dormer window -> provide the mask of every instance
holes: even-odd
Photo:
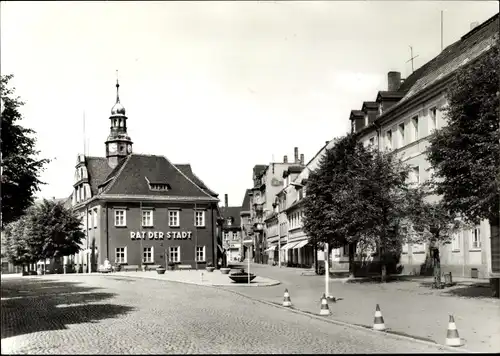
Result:
[[[150,186],[150,190],[157,191],[166,191],[170,190],[170,188],[168,184],[158,183],[150,183],[149,186]]]
[[[150,181],[146,176],[145,178],[149,186],[149,189],[153,191],[167,191],[171,189],[171,187],[168,183],[164,182],[154,182]]]
[[[232,222],[232,218],[228,218],[227,221],[227,225],[230,226],[231,226]]]

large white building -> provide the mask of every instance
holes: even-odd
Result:
[[[411,179],[415,182],[423,182],[429,178],[431,174],[425,152],[432,131],[445,125],[442,110],[446,105],[446,93],[456,71],[463,66],[471,63],[482,54],[495,45],[498,37],[498,14],[473,29],[459,40],[446,48],[437,56],[403,80],[399,72],[388,72],[388,91],[379,91],[375,101],[364,101],[361,110],[352,110],[350,116],[353,131],[358,133],[362,142],[366,145],[374,145],[381,149],[390,149],[412,167]],[[270,226],[275,232],[274,224],[278,224],[279,237],[286,243],[282,248],[281,260],[292,265],[308,265],[311,253],[307,250],[309,238],[302,229],[300,200],[306,195],[307,181],[309,173],[317,168],[321,156],[335,144],[333,140],[323,146],[299,174],[289,174],[283,189],[277,195],[276,219],[270,219]],[[488,221],[483,221],[479,225],[456,234],[450,245],[441,246],[441,263],[443,271],[451,271],[456,276],[469,276],[488,277],[491,270],[490,231]],[[429,247],[424,244],[405,244],[400,262],[404,273],[420,274]],[[332,269],[348,270],[348,247],[332,250],[330,258]],[[370,251],[361,251],[355,260],[371,259]],[[323,259],[323,252],[317,254],[319,260]]]

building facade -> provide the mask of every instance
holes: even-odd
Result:
[[[222,237],[223,247],[226,254],[226,260],[228,263],[233,262],[240,261],[243,254],[242,235],[241,216],[242,206],[228,206],[228,195],[225,193],[225,206],[221,210],[221,214],[223,219],[222,228]]]
[[[250,194],[251,200],[251,209],[250,220],[253,227],[254,253],[254,261],[257,263],[269,263],[270,257],[269,255],[274,253],[268,249],[268,245],[266,225],[266,219],[275,212],[276,196],[282,189],[284,184],[283,174],[290,166],[303,164],[303,154],[299,159],[299,152],[297,146],[294,149],[294,162],[288,162],[288,157],[284,155],[283,162],[273,162],[266,166],[260,165],[254,167],[254,173],[253,178],[254,182],[254,186]]]
[[[434,130],[442,127],[446,124],[442,110],[447,106],[446,93],[453,80],[456,71],[466,65],[473,65],[475,59],[496,45],[498,37],[498,14],[479,26],[474,28],[458,41],[445,48],[438,56],[418,69],[405,80],[401,80],[400,72],[390,72],[388,76],[388,91],[378,93],[375,104],[363,105],[362,111],[352,110],[351,119],[354,130],[360,134],[360,140],[366,145],[372,145],[382,150],[386,149],[391,151],[412,167],[410,179],[414,184],[421,184],[432,176],[432,170],[425,153]],[[467,277],[476,276],[485,278],[491,275],[490,227],[487,221],[483,221],[479,224],[463,230],[454,235],[451,244],[444,244],[439,247],[442,269],[455,275]],[[404,266],[404,273],[419,274],[428,254],[429,246],[425,244],[404,244],[400,263]]]
[[[216,227],[218,215],[218,201],[217,194],[210,190],[193,172],[190,164],[174,164],[162,155],[132,154],[132,142],[127,132],[127,116],[118,96],[119,84],[116,83],[117,99],[111,111],[109,136],[105,142],[106,150],[106,157],[90,157],[79,153],[75,167],[72,201],[72,208],[80,214],[86,238],[78,255],[65,258],[65,264],[73,262],[80,271],[96,270],[106,260],[121,265],[164,265],[170,262],[195,266],[203,266],[210,261],[216,266],[222,248],[217,238]]]

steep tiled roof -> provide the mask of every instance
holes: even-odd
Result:
[[[403,98],[405,94],[405,92],[397,91],[398,92],[384,91],[379,91],[377,95],[377,101],[381,100],[379,99],[394,100],[399,100]]]
[[[86,163],[92,195],[96,195],[98,191],[98,186],[104,182],[105,182],[108,176],[112,170],[109,166],[105,157],[86,157]]]
[[[241,209],[243,210],[241,211],[248,211],[251,209],[250,204],[250,198],[249,193],[253,190],[251,189],[247,189],[245,192],[245,193]]]
[[[199,187],[204,190],[209,194],[215,197],[219,195],[207,187],[203,181],[196,175],[193,172],[190,164],[175,164],[176,167],[180,170],[189,178]]]
[[[121,195],[146,195],[169,196],[204,197],[210,198],[209,194],[200,188],[186,175],[163,156],[132,154],[124,162],[119,169],[115,169],[113,174],[109,176],[116,176],[106,187],[102,194]],[[150,182],[166,182],[170,185],[170,189],[166,191],[150,191],[146,176]]]
[[[461,66],[474,59],[493,45],[492,37],[498,34],[498,27],[499,15],[497,14],[465,35],[459,40],[445,48],[440,54],[413,73],[402,85],[401,90],[408,90],[408,92],[402,100],[391,109],[393,109],[417,94],[426,88],[457,70]]]
[[[253,169],[254,175],[256,177],[258,177],[267,167],[267,165],[255,165]]]
[[[364,108],[371,109],[378,109],[378,103],[376,102],[369,101],[365,101],[362,106],[362,110],[363,112]]]
[[[237,207],[233,207],[229,206],[231,207],[221,207],[221,213],[224,218],[224,222],[223,227],[225,228],[240,227],[241,224],[240,215],[242,208],[238,206]],[[232,219],[233,217],[233,221],[230,227],[227,224],[227,219],[231,217]]]
[[[357,117],[364,117],[364,112],[360,110],[351,110],[350,117],[351,119]]]

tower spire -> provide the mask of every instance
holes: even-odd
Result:
[[[116,70],[116,103],[119,103],[120,102],[119,97],[119,85],[118,74],[118,70]]]

